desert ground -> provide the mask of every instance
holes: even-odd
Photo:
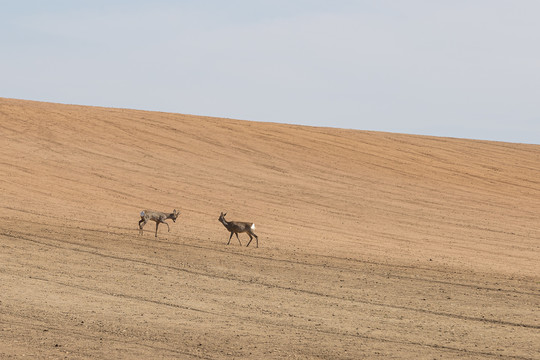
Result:
[[[540,359],[540,145],[532,145],[288,125],[166,113],[45,103],[0,98],[0,359],[452,359]],[[218,220],[221,211],[228,213],[227,220],[254,221],[260,245],[245,247],[249,236],[240,233],[241,247],[235,237],[228,246],[229,233]],[[152,221],[139,236],[138,223],[142,209],[181,213],[176,222],[160,226],[157,239]]]

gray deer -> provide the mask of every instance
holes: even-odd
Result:
[[[225,217],[227,214],[222,212],[218,220],[225,226],[230,233],[229,241],[228,241],[227,245],[229,245],[233,234],[235,234],[241,246],[242,245],[237,234],[246,232],[249,235],[250,239],[246,246],[247,247],[249,246],[254,236],[256,240],[256,246],[258,249],[258,236],[254,233],[255,227],[254,223],[248,222],[226,221]]]
[[[170,233],[170,229],[169,224],[164,221],[168,219],[172,219],[174,223],[180,214],[179,210],[178,213],[175,208],[172,213],[168,213],[160,212],[149,210],[144,210],[140,212],[141,219],[139,222],[139,234],[143,234],[143,228],[146,223],[151,220],[156,222],[156,226],[155,237],[157,238],[158,227],[160,223],[166,224]]]

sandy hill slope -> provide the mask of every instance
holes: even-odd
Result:
[[[152,358],[408,358],[540,358],[540,146],[298,126],[154,112],[52,104],[0,98],[0,180],[2,220],[0,227],[0,358]],[[221,211],[228,212],[227,219],[255,222],[260,248],[240,246],[235,238],[227,247],[228,232],[217,220]],[[147,209],[170,212],[175,208],[182,212],[176,223],[161,226],[156,240],[154,223],[148,223],[142,236],[138,232],[139,211]],[[240,233],[243,246],[249,237]]]

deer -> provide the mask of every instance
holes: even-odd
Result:
[[[246,246],[247,247],[249,246],[254,236],[256,240],[256,246],[258,249],[258,236],[253,232],[255,229],[255,224],[250,222],[226,221],[225,216],[228,214],[222,212],[218,220],[221,222],[230,233],[229,240],[227,244],[228,246],[234,233],[242,247],[241,241],[239,240],[238,233],[246,233],[249,235],[250,239]]]
[[[168,232],[170,232],[169,224],[164,221],[168,219],[172,219],[174,223],[180,214],[179,210],[178,213],[175,208],[172,213],[167,213],[150,210],[142,210],[140,214],[141,218],[139,222],[139,235],[143,234],[143,228],[146,223],[150,220],[156,222],[155,238],[157,238],[158,227],[160,223],[166,224],[168,228]]]

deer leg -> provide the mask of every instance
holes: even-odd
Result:
[[[230,235],[229,240],[227,244],[228,246],[230,243],[231,239],[233,235],[233,232],[231,232]]]
[[[156,222],[156,227],[155,236],[157,239],[157,234],[158,230],[159,222]]]
[[[168,224],[169,223],[167,223],[164,221],[160,222],[166,224],[168,228],[168,232],[170,232],[170,228]]]
[[[144,218],[140,218],[142,219],[139,222],[139,234],[142,234],[143,232],[143,228],[146,223],[146,220]]]
[[[249,232],[248,234],[250,237],[250,239],[247,245],[245,246],[248,247],[251,242],[253,238],[254,236],[256,239],[256,246],[258,249],[258,239],[257,235],[254,234],[255,233]],[[252,236],[253,234],[253,237]]]
[[[238,233],[235,233],[236,236],[240,244],[241,247],[242,245],[240,241],[238,235]]]

